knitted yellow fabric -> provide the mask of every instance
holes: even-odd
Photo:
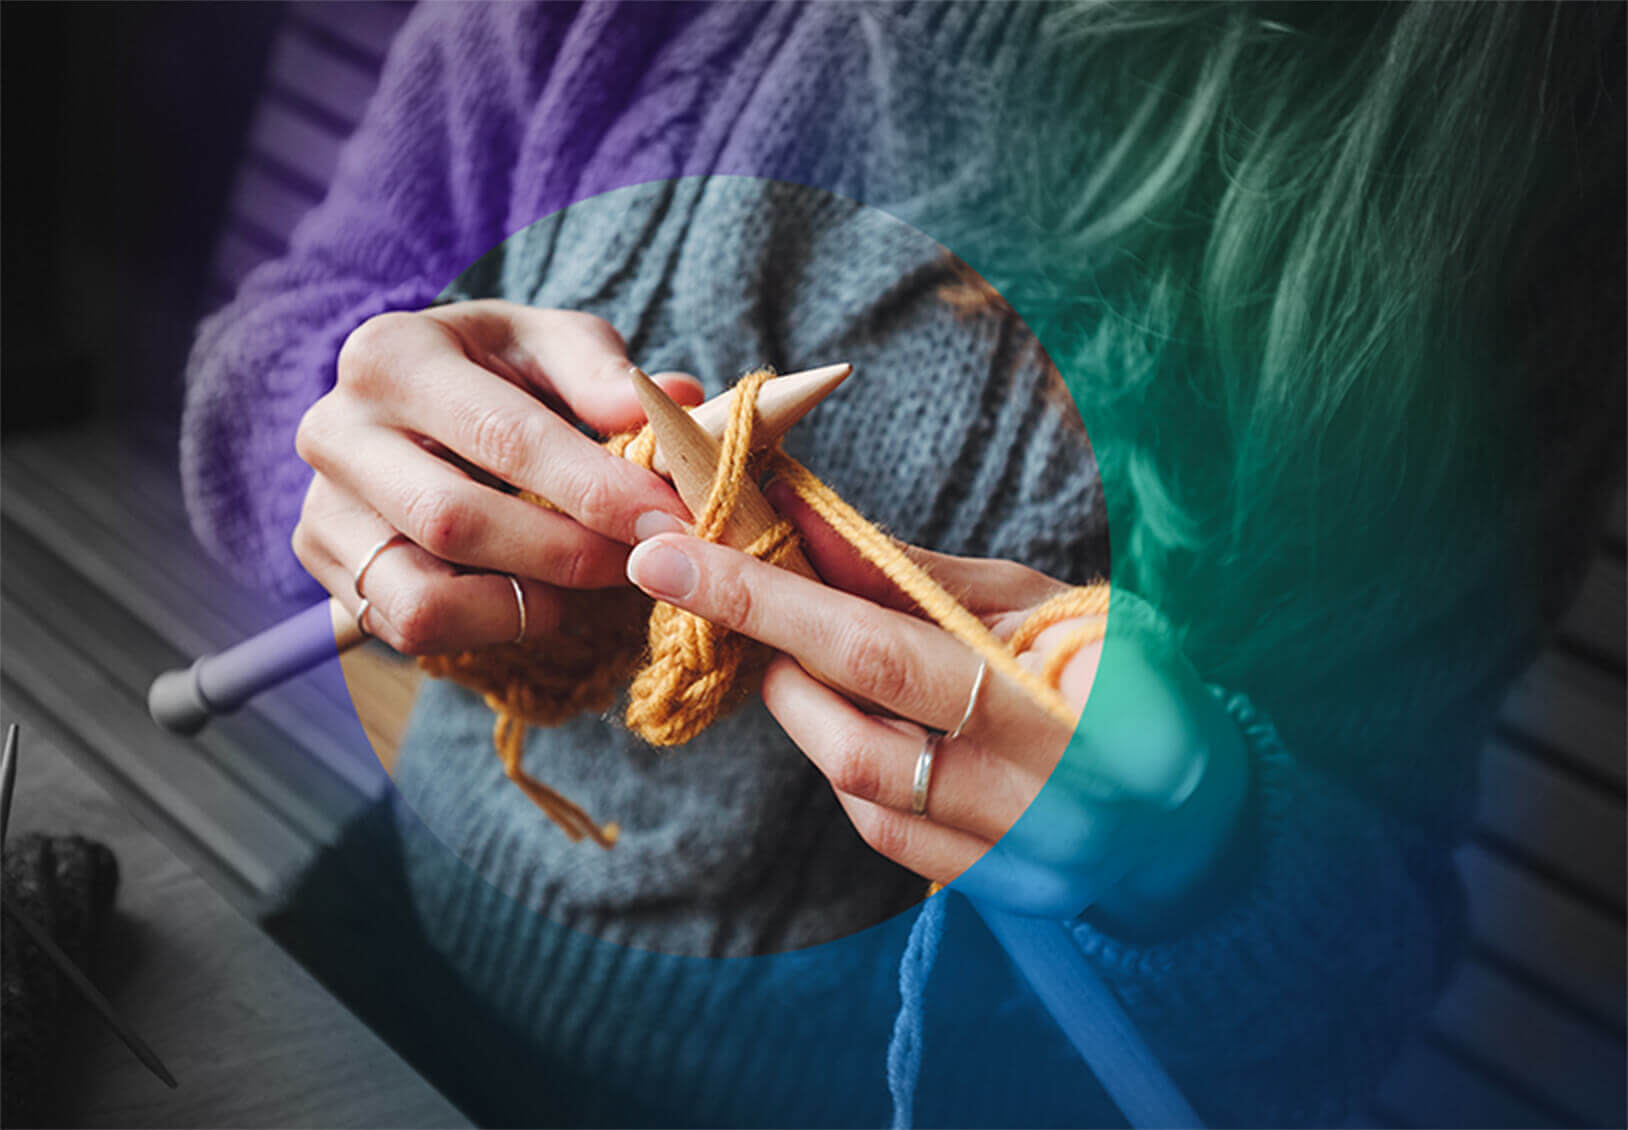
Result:
[[[756,690],[770,653],[764,646],[664,602],[653,602],[635,590],[617,589],[578,593],[560,627],[544,638],[420,660],[428,675],[455,680],[480,692],[497,716],[493,738],[508,777],[573,839],[589,837],[606,847],[615,842],[617,825],[598,826],[582,809],[525,771],[522,762],[526,729],[533,725],[556,725],[583,711],[608,709],[621,685],[628,684],[627,727],[656,746],[686,743]],[[1070,589],[1038,606],[1004,644],[901,548],[804,467],[775,447],[754,457],[750,444],[758,391],[773,372],[760,369],[740,381],[711,493],[694,527],[697,537],[719,540],[737,504],[742,484],[767,471],[782,480],[813,510],[946,631],[958,638],[1062,725],[1073,727],[1079,712],[1056,688],[1062,670],[1079,649],[1102,638],[1110,591],[1106,582]],[[799,545],[794,527],[781,519],[745,551],[771,563],[782,563]],[[1049,652],[1039,674],[1017,662],[1047,627],[1077,617],[1090,617]],[[608,440],[608,449],[649,468],[656,448],[649,427]]]

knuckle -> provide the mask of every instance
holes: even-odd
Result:
[[[296,452],[303,461],[314,468],[325,459],[325,452],[331,448],[332,426],[330,398],[325,396],[313,404],[302,416],[296,430],[295,441]]]
[[[1054,583],[1039,571],[1015,561],[999,561],[996,565],[992,586],[1004,591],[1027,591],[1035,588],[1048,586]]]
[[[601,356],[594,368],[593,378],[595,382],[610,385],[627,381],[629,374],[629,363],[626,358],[619,356],[614,353],[609,353]]]
[[[876,852],[888,859],[898,861],[907,857],[909,852],[912,830],[906,818],[890,810],[870,807],[858,821],[858,830],[863,840]]]
[[[309,571],[314,562],[317,546],[317,538],[311,527],[309,516],[303,514],[293,530],[290,540],[291,547],[296,557]]]
[[[837,791],[863,800],[876,802],[881,800],[883,782],[876,751],[873,745],[862,736],[850,729],[835,736],[835,746],[828,772],[830,782]]]
[[[586,548],[579,545],[560,546],[551,565],[550,575],[555,584],[565,588],[576,589],[586,588],[591,579],[592,561]]]
[[[588,311],[572,309],[555,309],[549,312],[555,317],[559,330],[563,332],[579,334],[585,337],[600,337],[613,336],[615,332],[611,324],[603,318]]]
[[[584,524],[592,528],[602,530],[613,528],[620,508],[617,504],[617,491],[599,475],[584,473],[579,476],[572,493],[576,509],[576,517]]]
[[[442,650],[448,627],[452,620],[451,610],[445,593],[441,586],[414,584],[394,591],[389,595],[387,617],[396,630],[397,649],[408,655],[427,655]]]
[[[369,318],[347,336],[339,351],[336,370],[339,383],[346,385],[366,384],[387,367],[411,325],[416,324],[417,316],[405,311],[391,311]]]
[[[485,413],[474,422],[473,439],[477,463],[506,479],[524,478],[523,470],[529,467],[543,446],[543,437],[533,417],[507,409],[497,409]]]
[[[413,540],[432,555],[454,561],[464,556],[478,535],[479,519],[474,509],[467,505],[456,489],[434,488],[417,492],[408,500],[406,508],[406,528]]]
[[[855,624],[851,630],[844,652],[847,668],[855,676],[866,695],[879,703],[893,705],[907,703],[914,688],[912,666],[900,642],[880,625],[866,619]]]

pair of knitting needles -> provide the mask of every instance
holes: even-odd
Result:
[[[198,733],[212,716],[231,712],[261,693],[361,643],[366,637],[349,610],[335,597],[314,606],[222,652],[197,659],[192,665],[159,674],[149,689],[148,702],[151,717],[167,730],[188,735]],[[640,371],[634,370],[634,385],[648,416],[657,445],[652,464],[657,473],[670,473],[679,495],[694,514],[699,514],[710,491],[720,451],[719,442],[731,417],[736,391],[731,389],[689,412],[680,407]],[[759,391],[753,438],[755,448],[771,445],[851,375],[851,365],[837,364],[772,378]],[[722,538],[726,544],[742,548],[775,521],[773,509],[751,483],[745,483],[737,508]],[[811,577],[815,574],[800,553],[788,566]]]
[[[149,1070],[170,1088],[175,1089],[179,1084],[152,1049],[117,1013],[111,1004],[44,929],[34,922],[0,887],[0,906],[68,980],[121,1041]],[[3,756],[0,760],[0,845],[4,844],[16,779],[19,739],[18,727],[14,722],[7,730]]]

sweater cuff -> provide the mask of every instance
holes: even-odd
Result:
[[[1431,925],[1436,917],[1427,892],[1410,880],[1391,822],[1334,780],[1289,755],[1273,726],[1240,694],[1224,699],[1246,740],[1254,773],[1251,798],[1240,823],[1239,846],[1223,881],[1228,896],[1151,940],[1117,936],[1083,919],[1070,928],[1085,956],[1114,991],[1172,1073],[1210,1099],[1209,1117],[1268,1118],[1276,1124],[1314,1123],[1340,1117],[1363,1098],[1409,1021],[1431,1000]],[[1241,1081],[1279,1078],[1283,1092],[1269,1097],[1267,1116]]]
[[[1244,695],[1216,693],[1246,741],[1250,765],[1250,790],[1232,842],[1201,890],[1176,918],[1147,929],[1129,930],[1102,921],[1089,910],[1073,923],[1075,938],[1104,974],[1139,977],[1191,959],[1206,946],[1225,945],[1228,939],[1262,937],[1261,930],[1282,928],[1277,918],[1291,909],[1282,896],[1285,890],[1297,890],[1316,877],[1301,871],[1311,866],[1295,816],[1298,767],[1273,727]]]

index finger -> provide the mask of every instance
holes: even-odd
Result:
[[[543,497],[589,529],[627,544],[636,540],[636,520],[650,510],[662,511],[683,522],[688,512],[672,487],[658,476],[606,450],[519,386],[469,359],[457,345],[455,336],[433,321],[401,322],[390,331],[398,336],[382,359],[412,376],[392,383],[389,397],[377,400],[392,424],[432,440],[504,482]]]
[[[917,603],[837,532],[784,480],[775,480],[764,489],[769,503],[797,527],[805,553],[822,579],[834,586],[891,609],[914,613],[921,612]],[[1035,606],[1067,586],[1035,570],[1010,561],[955,556],[928,550],[893,539],[898,549],[927,572],[970,611],[980,616],[1000,609]]]
[[[686,535],[662,535],[639,545],[628,560],[628,577],[647,593],[790,655],[823,682],[934,729],[949,731],[962,719],[981,663],[977,654],[937,626],[767,564],[739,551]],[[991,668],[966,733],[975,738],[999,735],[1001,748],[1025,763],[1043,764],[1070,735],[1019,688]]]

